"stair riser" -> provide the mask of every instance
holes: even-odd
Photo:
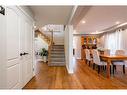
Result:
[[[65,66],[65,59],[64,46],[62,45],[54,45],[51,50],[50,62],[49,66]]]
[[[56,64],[50,64],[47,66],[67,66],[64,64],[58,64],[60,65]]]
[[[65,62],[49,62],[52,64],[65,64]]]
[[[64,54],[64,52],[53,52],[55,51],[51,52],[51,54]]]
[[[64,46],[53,46],[51,47],[58,48],[64,48]]]
[[[64,50],[64,48],[58,48],[52,47],[52,49],[60,49]]]
[[[56,50],[57,51],[53,50],[52,49],[51,53],[64,53],[64,51]]]
[[[65,59],[58,60],[52,59],[49,61],[54,62],[65,62]]]
[[[64,48],[64,46],[53,46],[51,47],[58,48]]]
[[[53,55],[49,58],[65,58],[65,56],[53,56]]]
[[[51,51],[63,51],[64,53],[64,49],[51,49]]]

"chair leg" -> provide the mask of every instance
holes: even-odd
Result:
[[[89,63],[89,67],[90,65],[90,61],[88,61]]]
[[[100,72],[100,66],[98,64],[98,75]]]
[[[93,69],[95,69],[95,63],[93,63]]]
[[[125,65],[123,65],[123,72],[125,75]]]
[[[114,65],[114,69],[116,70],[116,65]]]
[[[113,75],[115,70],[115,65],[113,65]]]
[[[87,60],[86,58],[86,65],[88,61]]]
[[[86,60],[86,64],[89,64],[89,62],[90,61]]]
[[[104,70],[106,70],[106,66],[104,66]]]
[[[104,67],[103,65],[103,69],[104,71]]]
[[[111,65],[110,67],[110,75],[111,73]]]

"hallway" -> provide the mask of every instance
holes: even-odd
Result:
[[[37,67],[36,76],[23,88],[26,89],[126,89],[127,87],[127,82],[126,77],[127,79],[127,73],[124,75],[122,74],[121,67],[117,68],[117,71],[115,75],[109,79],[106,78],[106,74],[104,73],[100,73],[102,74],[98,75],[97,71],[92,69],[92,68],[85,64],[85,62],[81,60],[77,60],[77,63],[75,65],[75,70],[74,74],[68,74],[66,68],[64,67],[47,67],[49,66],[45,63],[39,62],[37,63]],[[126,68],[126,73],[127,71],[127,69]]]

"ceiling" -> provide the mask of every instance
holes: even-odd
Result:
[[[75,29],[76,29],[77,33],[83,34],[87,34],[96,33],[98,31],[100,31],[113,26],[117,24],[115,23],[119,21],[121,23],[127,22],[127,6],[92,6],[87,13],[88,14],[85,14],[83,18],[81,20],[77,25]],[[83,24],[82,22],[84,19],[85,23]]]
[[[34,17],[36,22],[36,25],[39,27],[41,27],[47,24],[65,24],[63,25],[67,24],[69,19],[72,12],[73,6],[29,6],[33,13],[34,13]]]

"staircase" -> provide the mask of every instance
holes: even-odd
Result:
[[[36,30],[35,33],[35,37],[39,37],[38,36],[41,38],[49,45],[51,41],[50,37],[49,37],[39,30]]]
[[[48,48],[48,66],[65,66],[65,56],[64,49],[64,45],[54,45],[53,38],[53,32],[50,33],[52,33],[51,36],[52,37],[49,37],[39,30],[36,30],[35,32],[35,36],[38,37],[38,36],[44,40],[44,41],[48,43],[49,47]]]
[[[52,45],[51,51],[50,52],[50,56],[48,64],[50,66],[65,66],[65,58],[64,49],[64,45]]]

